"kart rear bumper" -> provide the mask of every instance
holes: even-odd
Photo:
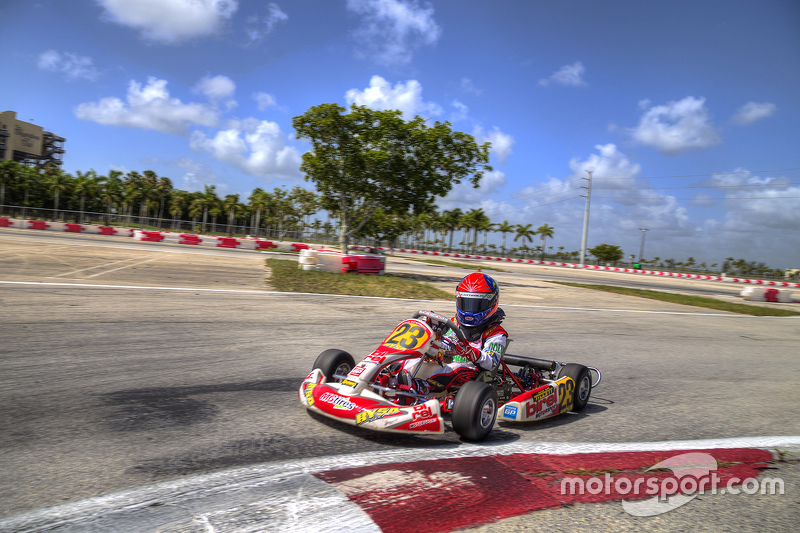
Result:
[[[307,377],[300,386],[298,394],[301,401],[307,409],[348,424],[373,430],[417,434],[443,434],[445,428],[439,401],[434,398],[422,404],[413,406],[403,406],[395,404],[373,393],[365,393],[349,395],[340,392],[342,385],[338,383],[326,383],[326,379],[319,369],[315,369]]]

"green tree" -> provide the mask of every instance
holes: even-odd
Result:
[[[535,232],[532,228],[532,224],[523,225],[519,224],[516,227],[516,233],[514,238],[514,242],[522,238],[523,245],[519,248],[523,251],[523,259],[525,256],[525,252],[529,249],[525,243],[525,241],[532,242]]]
[[[20,172],[21,165],[12,160],[6,160],[1,162],[0,163],[0,206],[5,205],[5,201],[6,187],[7,185],[15,182]]]
[[[59,202],[61,193],[69,189],[72,180],[70,175],[64,172],[54,164],[50,164],[45,168],[46,180],[46,185],[49,190],[53,192],[54,196],[54,218],[58,218],[58,214]]]
[[[536,234],[540,236],[542,244],[541,246],[542,250],[542,259],[544,259],[544,251],[546,247],[546,238],[552,238],[554,234],[554,228],[547,224],[543,224],[536,230]]]
[[[498,224],[495,230],[502,234],[502,243],[501,245],[502,253],[505,254],[506,248],[506,234],[511,233],[515,231],[515,226],[510,224],[507,220],[502,221],[504,222]]]
[[[600,244],[588,250],[588,252],[602,262],[615,262],[623,258],[624,254],[621,247],[607,244]]]
[[[161,176],[159,179],[155,189],[159,199],[159,211],[158,215],[159,223],[159,229],[161,228],[164,215],[164,207],[174,188],[170,178]]]
[[[489,142],[479,146],[471,135],[452,130],[448,122],[429,125],[421,116],[405,122],[400,111],[380,111],[354,105],[348,110],[334,103],[311,107],[304,115],[293,118],[293,124],[299,139],[309,139],[313,148],[303,155],[301,169],[309,180],[314,182],[319,193],[331,203],[336,203],[341,224],[340,245],[347,254],[350,237],[369,221],[379,206],[393,213],[405,212],[411,209],[418,214],[438,196],[445,196],[454,185],[468,178],[476,188],[484,172],[492,170],[489,164]]]
[[[452,254],[453,239],[454,233],[460,226],[460,220],[463,214],[460,208],[456,208],[452,210],[445,211],[442,218],[444,226],[446,227],[449,233],[449,240],[448,251]]]

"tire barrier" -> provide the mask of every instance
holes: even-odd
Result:
[[[420,251],[411,249],[357,246],[353,245],[348,248],[365,251],[370,250],[375,250],[379,253],[395,252],[446,257],[508,262],[513,263],[560,267],[598,271],[619,272],[699,280],[759,285],[774,287],[781,287],[800,288],[800,283],[726,277],[667,272],[593,265],[584,265],[562,262],[518,259],[451,253]]]

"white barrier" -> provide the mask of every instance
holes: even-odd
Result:
[[[747,287],[741,291],[740,296],[742,296],[744,300],[751,301],[757,301],[762,302],[766,301],[765,296],[766,288],[762,287]]]

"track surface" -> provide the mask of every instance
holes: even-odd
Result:
[[[440,437],[407,437],[360,431],[308,414],[298,403],[296,388],[321,350],[340,346],[359,358],[372,350],[395,324],[421,307],[447,314],[452,304],[285,294],[16,285],[0,285],[0,402],[4,407],[0,420],[0,517],[116,491],[231,467],[362,452],[417,450],[423,460],[427,450],[464,446],[452,431]],[[800,414],[785,407],[798,404],[800,328],[796,319],[676,314],[697,309],[652,302],[647,312],[565,310],[541,307],[509,307],[506,325],[514,340],[510,352],[595,365],[603,370],[605,379],[585,411],[530,425],[498,424],[485,446],[523,442],[619,442],[675,440],[798,434]],[[163,264],[161,259],[95,277],[85,283],[119,283],[126,278],[144,286],[149,279],[185,287],[183,275],[193,276],[194,287],[233,289],[264,288],[263,256],[232,251],[192,250],[178,264]],[[55,260],[66,263],[46,274],[62,278],[76,263],[49,249],[50,260],[10,254],[11,243],[0,240],[0,280],[31,278],[52,283],[34,270]],[[158,254],[144,243],[104,243],[104,261],[122,260],[130,247],[150,255],[129,261],[136,264]],[[219,268],[204,275],[200,258]],[[54,243],[42,241],[35,253],[42,253]],[[592,301],[582,301],[580,307],[603,307]],[[459,273],[440,269],[446,278]]]

